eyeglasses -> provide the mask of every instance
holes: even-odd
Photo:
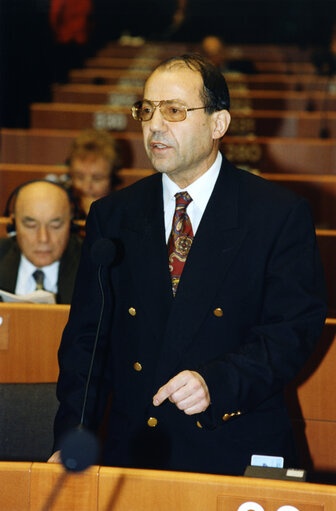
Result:
[[[187,112],[190,111],[207,108],[207,106],[196,107],[194,108],[189,108],[183,103],[178,100],[165,100],[157,101],[143,100],[135,103],[132,108],[132,115],[135,120],[140,121],[149,121],[153,116],[155,109],[158,107],[164,119],[171,122],[179,122],[185,120],[187,116]]]

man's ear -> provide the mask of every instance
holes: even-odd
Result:
[[[230,114],[228,110],[221,110],[213,113],[213,139],[221,139],[225,134],[228,129],[230,124],[231,118]]]

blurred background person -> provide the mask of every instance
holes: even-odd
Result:
[[[117,142],[108,132],[99,130],[88,129],[81,132],[77,139],[75,139],[71,147],[68,159],[69,169],[69,177],[70,193],[73,201],[74,211],[74,218],[79,219],[85,219],[89,211],[92,202],[110,193],[118,182],[117,172],[121,167],[121,156],[119,146]]]
[[[234,72],[246,74],[253,74],[257,72],[255,66],[251,60],[244,58],[230,58],[227,49],[223,40],[217,36],[213,35],[209,35],[204,37],[201,44],[202,53],[222,72],[227,73]]]
[[[71,234],[72,222],[71,204],[67,191],[60,185],[46,181],[40,180],[27,183],[18,188],[14,201],[14,206],[9,229],[11,237],[0,239],[0,289],[20,295],[31,293],[37,289],[44,289],[55,294],[57,303],[70,304],[81,250],[81,241],[75,234]]]
[[[49,19],[54,45],[53,80],[60,82],[65,82],[67,78],[67,74],[70,68],[81,66],[83,60],[88,52],[88,43],[94,25],[93,18],[93,4],[92,0],[50,0]]]

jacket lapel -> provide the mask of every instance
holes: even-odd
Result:
[[[165,235],[161,175],[157,174],[141,197],[141,204],[134,212],[131,207],[126,221],[122,227],[125,246],[125,257],[139,298],[157,337],[161,341],[171,305],[173,301],[168,263],[167,247],[165,240]]]
[[[81,245],[79,240],[77,240],[76,235],[71,235],[67,246],[61,258],[58,276],[58,284],[57,303],[62,304],[70,304],[71,302],[77,269],[79,264],[80,250]]]
[[[245,236],[245,231],[238,225],[238,183],[230,167],[227,163],[223,165],[213,192],[203,216],[195,237],[185,265],[174,302],[171,308],[166,327],[160,358],[161,362],[158,367],[158,379],[162,382],[166,381],[184,353],[208,313],[210,307],[214,305],[215,296],[219,286],[224,286],[225,277]]]

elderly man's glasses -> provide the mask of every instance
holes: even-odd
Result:
[[[155,109],[158,107],[164,119],[171,122],[179,122],[185,120],[187,116],[187,112],[195,110],[204,109],[208,107],[204,106],[192,108],[189,108],[183,103],[177,100],[165,100],[157,101],[143,100],[135,103],[132,108],[132,115],[135,120],[140,121],[149,121],[153,116]]]

